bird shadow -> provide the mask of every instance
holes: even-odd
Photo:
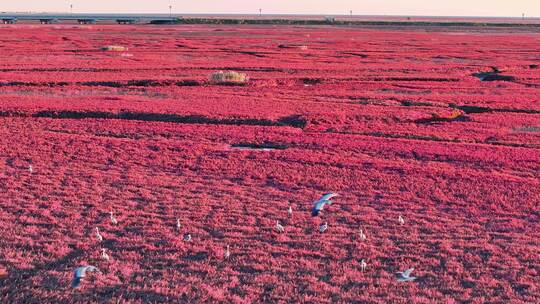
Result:
[[[18,269],[10,271],[9,279],[16,281],[22,280],[24,281],[28,280],[38,274],[45,271],[63,269],[68,266],[72,266],[74,260],[84,254],[83,250],[78,249],[73,251],[62,257],[56,260],[38,265],[31,269]]]
[[[42,273],[51,270],[62,270],[72,266],[74,260],[75,260],[84,254],[83,250],[75,250],[56,260],[50,262],[37,265],[30,269],[14,269],[10,271],[8,276],[2,281],[2,289],[6,292],[3,298],[7,303],[13,303],[18,302],[21,300],[18,296],[21,288],[21,282],[31,282],[33,277],[38,276],[42,276]],[[49,277],[45,280],[41,280],[44,282],[43,288],[51,290],[69,286],[69,282],[64,285],[58,278],[53,277]],[[12,296],[14,301],[9,300]],[[33,300],[37,300],[35,297]]]

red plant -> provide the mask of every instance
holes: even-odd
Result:
[[[11,25],[0,28],[0,221],[4,232],[0,241],[0,302],[187,302],[297,302],[386,303],[537,302],[540,246],[540,132],[540,105],[537,101],[540,80],[533,64],[540,42],[529,30],[491,29],[487,36],[457,28],[454,33],[438,28],[434,31],[314,27],[142,26],[43,26]],[[251,77],[246,86],[219,86],[208,83],[208,75],[217,70],[235,70]],[[311,217],[311,203],[328,190],[342,195],[318,217]],[[102,270],[83,279],[80,290],[69,288],[73,269],[87,263]],[[482,81],[473,74],[487,71],[495,67],[513,80]],[[397,283],[394,273],[414,266],[415,282]],[[103,44],[128,46],[131,57],[98,50]],[[282,234],[273,230],[277,219],[285,227]],[[111,256],[109,261],[100,257],[102,247]],[[328,230],[320,234],[318,227],[328,221]],[[104,240],[100,242],[94,234],[97,226]],[[364,242],[359,238],[359,228],[367,235]],[[119,224],[110,223],[111,210]],[[223,258],[228,244],[231,257]],[[188,232],[193,240],[182,240]]]

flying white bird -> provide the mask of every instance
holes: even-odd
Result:
[[[367,238],[367,237],[361,228],[359,231],[359,236],[361,241],[365,241]]]
[[[284,232],[284,228],[280,223],[278,219],[276,222],[275,228],[278,232],[282,233]]]
[[[99,242],[100,240],[100,242],[103,241],[103,238],[99,231],[99,228],[97,227],[95,228],[96,232],[96,236]]]
[[[28,169],[30,173],[33,173],[33,166],[31,165],[30,164]]]
[[[293,210],[292,211],[292,206],[289,205],[288,210],[288,215],[291,216],[292,216]]]
[[[336,193],[328,193],[326,194],[325,194],[318,200],[313,203],[312,216],[318,216],[319,214],[323,209],[326,204],[330,205],[332,204],[332,200],[331,199],[339,195]]]
[[[328,225],[326,221],[325,223],[321,225],[319,229],[321,233],[325,232],[328,228]]]
[[[177,218],[176,223],[176,227],[179,232],[181,228],[181,226],[180,219]]]
[[[226,250],[226,251],[224,255],[225,260],[226,259],[229,259],[230,255],[230,248],[228,244]]]
[[[118,223],[117,219],[115,218],[112,211],[111,210],[110,215],[111,222],[113,225],[117,225]]]
[[[413,281],[417,278],[416,277],[412,277],[410,276],[414,269],[413,267],[402,272],[397,272],[396,274],[396,278],[398,282],[406,282]]]
[[[191,241],[192,238],[190,234],[185,234],[183,238],[183,240],[187,242],[190,241]]]
[[[109,255],[106,253],[106,249],[104,248],[102,248],[101,251],[102,251],[101,254],[101,258],[107,261],[111,260],[110,259]]]
[[[93,266],[83,266],[76,268],[74,272],[74,275],[71,286],[72,288],[76,288],[80,285],[82,278],[86,277],[86,272],[91,272],[98,271],[99,273],[99,269]]]
[[[405,222],[404,218],[400,215],[399,214],[398,221],[402,226],[403,224],[404,226]]]
[[[364,259],[362,259],[360,265],[362,273],[363,272],[366,270],[367,264]]]

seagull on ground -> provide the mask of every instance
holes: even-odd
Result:
[[[319,229],[321,233],[325,232],[328,228],[328,225],[326,221],[325,223],[321,225]]]
[[[396,278],[398,282],[406,282],[413,281],[417,278],[415,277],[410,276],[414,269],[413,267],[402,272],[397,272],[396,274]]]
[[[74,275],[71,286],[73,288],[78,288],[80,284],[82,279],[86,277],[86,273],[89,272],[99,271],[99,269],[93,266],[88,265],[86,266],[82,266],[75,269],[74,274]]]
[[[361,241],[365,241],[367,238],[367,237],[361,228],[359,231],[359,236]]]
[[[95,228],[96,232],[96,236],[99,242],[100,240],[100,242],[103,241],[103,238],[99,231],[99,228],[97,227]]]
[[[192,238],[190,234],[185,234],[183,238],[183,240],[187,242],[190,241],[191,241]]]
[[[33,173],[33,166],[31,165],[30,164],[28,169],[30,173]]]
[[[292,211],[292,207],[293,206],[289,205],[288,210],[288,215],[291,216],[292,216],[293,210]]]
[[[312,216],[318,216],[319,214],[323,209],[326,204],[330,205],[332,204],[332,200],[331,199],[339,195],[336,193],[328,193],[326,194],[325,194],[318,200],[313,203]]]
[[[398,221],[400,224],[400,225],[404,225],[405,223],[405,222],[404,218],[400,215],[399,214]]]
[[[180,219],[177,218],[176,223],[176,227],[179,232],[181,228],[181,226]]]
[[[229,259],[230,255],[230,249],[229,245],[227,245],[225,255],[224,253],[224,258],[227,259]]]
[[[111,260],[110,259],[109,255],[106,253],[106,249],[104,248],[102,248],[101,251],[102,251],[101,254],[101,258],[107,261]]]
[[[366,270],[367,264],[364,259],[362,259],[360,265],[362,273],[363,272]]]
[[[117,219],[115,218],[112,211],[111,210],[110,215],[111,222],[113,225],[117,225],[118,223]]]
[[[275,228],[278,232],[282,233],[284,232],[284,228],[280,223],[278,219],[276,222]]]

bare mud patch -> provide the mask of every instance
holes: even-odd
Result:
[[[250,143],[242,142],[244,143],[233,144],[229,146],[229,149],[233,150],[250,151],[269,151],[284,150],[288,148],[288,146],[284,144],[268,142],[260,143]]]

